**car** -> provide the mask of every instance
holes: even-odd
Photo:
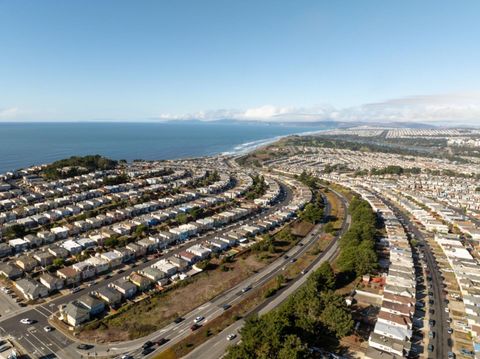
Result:
[[[174,323],[178,324],[182,322],[184,319],[183,317],[177,317],[176,319],[175,317]]]
[[[203,319],[204,321],[204,317],[202,316],[198,316],[194,319],[194,323],[198,323],[202,321]]]
[[[435,332],[431,331],[429,333],[429,338],[433,339],[434,337],[435,339]]]
[[[121,356],[120,359],[133,359],[133,357],[131,355],[125,354]]]
[[[452,323],[452,317],[451,319],[450,317],[446,319],[447,324],[448,323]]]
[[[305,269],[301,271],[302,276],[303,275],[307,273],[308,271],[308,269]]]
[[[229,304],[225,304],[222,306],[223,310],[227,310],[232,307],[231,306],[230,304]]]
[[[84,350],[88,350],[93,348],[95,346],[88,344],[79,344],[77,347],[77,349]]]
[[[194,331],[198,329],[199,327],[200,329],[200,325],[195,323],[196,324],[194,324],[190,327],[191,331]]]
[[[21,325],[22,324],[26,324],[28,325],[33,324],[33,320],[32,320],[28,318],[24,318],[20,320]]]
[[[448,328],[447,331],[448,334],[452,334],[453,333],[453,329],[452,328]]]
[[[156,340],[156,344],[159,346],[160,346],[168,342],[168,340],[164,338],[160,338]]]
[[[435,320],[431,320],[433,319],[429,320],[429,326],[432,327],[435,325]]]
[[[153,352],[155,349],[151,347],[147,347],[149,348],[144,348],[141,353],[143,355],[147,355]]]
[[[249,286],[244,287],[242,290],[243,293],[247,292],[252,289],[251,285],[247,285]]]
[[[155,344],[151,341],[148,341],[146,342],[142,345],[142,349],[148,348],[154,345]]]
[[[53,328],[50,326],[46,326],[42,329],[46,332],[50,332],[53,331]]]
[[[117,274],[121,274],[125,272],[125,270],[123,269],[121,269],[117,271]]]
[[[290,256],[286,255],[285,254],[284,259],[288,259],[289,257]]]
[[[297,259],[295,258],[293,258],[289,261],[292,263],[296,262]]]
[[[429,352],[433,352],[434,350],[434,346],[431,344],[428,345],[428,350]]]
[[[429,311],[430,314],[434,314],[434,309],[432,308],[430,308]]]
[[[455,359],[455,354],[452,352],[448,352],[447,357],[449,359]]]
[[[236,338],[237,335],[233,333],[231,335],[230,333],[227,337],[227,340],[230,341]]]
[[[445,312],[448,313],[449,313],[449,308],[447,307],[445,307]]]

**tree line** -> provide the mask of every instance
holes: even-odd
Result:
[[[285,359],[299,359],[312,357],[312,347],[325,347],[326,342],[344,337],[352,331],[354,322],[342,296],[335,294],[336,282],[336,277],[332,268],[329,263],[325,261],[316,271],[311,274],[304,285],[276,309],[260,317],[256,315],[249,317],[240,332],[242,337],[241,343],[228,349],[226,359],[268,359],[272,358]]]

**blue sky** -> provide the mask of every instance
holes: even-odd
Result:
[[[277,0],[106,1],[0,0],[0,120],[87,120],[102,119],[139,120],[155,118],[200,118],[279,119],[408,120],[480,122],[480,28],[478,24],[480,1],[376,0],[301,1]]]

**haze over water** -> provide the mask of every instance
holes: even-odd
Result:
[[[213,123],[107,123],[0,123],[0,173],[24,167],[50,162],[75,155],[99,154],[115,159],[145,159],[150,160],[205,156],[228,152],[238,152],[266,142],[280,136],[319,130],[315,127],[271,125],[256,123],[241,124]]]

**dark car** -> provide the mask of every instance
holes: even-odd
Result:
[[[198,324],[194,324],[190,327],[191,331],[194,331],[198,329],[199,327],[200,329],[200,325]]]
[[[154,350],[154,348],[150,347],[146,348],[145,347],[141,353],[143,355],[147,355],[153,352]]]
[[[428,350],[429,352],[433,352],[434,350],[434,346],[431,344],[428,345]]]
[[[225,304],[222,306],[223,310],[227,310],[232,307],[231,306],[230,304],[229,304]]]
[[[184,319],[183,317],[177,317],[174,321],[174,323],[178,324],[182,322]]]
[[[93,345],[87,344],[79,344],[77,347],[77,349],[84,350],[88,350],[94,347]]]
[[[166,343],[167,343],[168,340],[164,338],[159,338],[156,342],[157,345],[160,346]]]
[[[150,341],[146,341],[148,342],[145,342],[142,346],[143,349],[148,348],[154,345],[154,343]]]
[[[432,327],[435,325],[435,320],[429,320],[429,326]]]

